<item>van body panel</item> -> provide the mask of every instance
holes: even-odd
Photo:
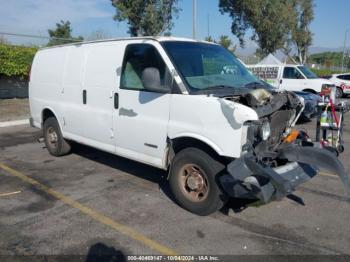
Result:
[[[29,91],[31,116],[32,116],[34,123],[42,124],[42,113],[45,108],[51,108],[51,110],[55,112],[57,119],[61,126],[63,122],[63,116],[62,112],[63,108],[62,102],[62,89],[63,73],[65,61],[67,55],[68,47],[64,47],[54,52],[50,50],[43,50],[37,53],[33,62],[31,73],[31,79],[29,85]]]
[[[170,120],[168,128],[168,135],[170,139],[182,137],[190,137],[198,139],[210,146],[220,155],[230,157],[240,157],[242,150],[242,146],[246,141],[244,122],[258,120],[257,113],[250,108],[240,104],[216,97],[210,97],[203,95],[192,96],[176,95],[174,94],[171,99]],[[213,114],[216,117],[208,117]]]

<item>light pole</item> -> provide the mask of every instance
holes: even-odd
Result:
[[[350,28],[349,28],[345,31],[344,42],[343,50],[342,61],[342,66],[341,68],[342,72],[344,71],[344,67],[345,53],[346,49],[347,35],[348,31],[349,33]]]
[[[193,39],[196,39],[196,24],[197,20],[196,22],[197,14],[197,4],[196,0],[193,0]]]

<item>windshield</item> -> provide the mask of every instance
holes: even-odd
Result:
[[[262,81],[257,78],[249,71],[245,67],[233,54],[224,48],[218,45],[194,42],[188,42],[171,41],[162,43],[171,58],[177,69],[191,90],[196,91],[205,90],[211,88],[218,88],[222,87],[229,88],[255,88],[256,84],[265,85]]]
[[[305,78],[311,79],[315,79],[319,77],[309,69],[307,67],[303,66],[298,66],[298,69],[307,77]]]

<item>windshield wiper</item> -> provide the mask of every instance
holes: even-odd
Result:
[[[228,89],[226,88],[230,89],[234,89],[236,87],[225,85],[213,85],[215,86],[210,86],[203,89],[202,88],[203,92],[205,90],[222,89]]]

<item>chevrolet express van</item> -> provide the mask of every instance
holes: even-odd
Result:
[[[247,67],[258,77],[269,83],[277,89],[281,90],[296,91],[301,91],[308,92],[316,94],[321,92],[323,87],[324,89],[335,86],[331,81],[319,77],[310,70],[310,69],[303,65],[287,64],[280,63],[282,64],[266,65],[268,64],[259,64]]]
[[[299,184],[304,183],[316,174],[319,167],[338,172],[348,187],[348,177],[339,161],[330,153],[296,137],[292,129],[305,104],[294,94],[284,91],[278,92],[268,89],[239,62],[231,52],[216,44],[177,38],[163,38],[143,37],[78,43],[40,49],[36,54],[32,65],[29,87],[31,118],[32,125],[42,129],[45,143],[49,153],[55,156],[62,156],[70,152],[73,141],[166,170],[172,192],[178,204],[196,214],[207,215],[222,207],[229,198],[249,198],[265,203],[291,194]]]

